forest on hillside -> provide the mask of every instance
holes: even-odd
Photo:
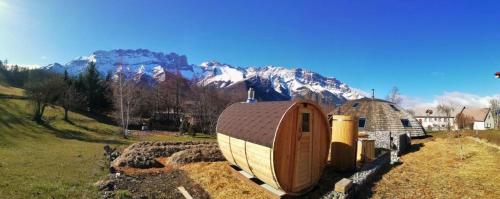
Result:
[[[126,137],[129,129],[139,129],[144,125],[147,129],[180,131],[193,134],[198,133],[213,134],[218,117],[223,110],[231,103],[246,100],[246,88],[242,86],[223,90],[210,86],[200,86],[195,84],[196,80],[188,80],[177,74],[167,72],[165,81],[159,82],[143,81],[129,73],[118,71],[114,73],[100,74],[94,62],[89,63],[85,71],[75,76],[70,76],[66,71],[64,74],[54,73],[44,69],[29,69],[13,65],[8,65],[6,60],[0,62],[0,83],[25,89],[25,95],[30,102],[30,108],[33,120],[40,123],[44,122],[44,110],[50,106],[61,106],[64,110],[63,118],[70,123],[72,119],[68,117],[68,111],[77,112],[98,117],[109,118],[113,123],[122,127],[122,133]]]

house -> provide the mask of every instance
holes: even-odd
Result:
[[[422,126],[422,127],[428,131],[439,130],[447,130],[449,124],[452,130],[457,130],[458,126],[455,121],[458,114],[462,113],[465,108],[464,106],[455,106],[451,112],[449,116],[434,107],[426,108],[417,108],[413,111],[415,112],[414,116],[417,120]]]
[[[465,108],[462,112],[463,115],[468,116],[473,119],[473,123],[472,128],[474,130],[485,130],[494,128],[494,120],[493,115],[491,109],[487,108]]]

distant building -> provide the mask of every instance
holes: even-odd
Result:
[[[473,130],[485,130],[495,128],[493,115],[490,108],[465,108],[462,113],[463,114],[472,117],[474,121],[473,126]]]
[[[428,131],[447,130],[447,125],[450,124],[452,130],[457,130],[459,127],[456,121],[458,116],[462,114],[472,120],[470,126],[464,128],[470,128],[474,130],[483,130],[490,129],[494,128],[494,119],[491,110],[488,108],[469,108],[458,106],[457,105],[449,116],[439,111],[435,107],[425,108],[419,108],[415,110],[415,117],[422,127]]]
[[[455,106],[449,116],[439,111],[435,107],[425,108],[418,108],[414,110],[415,114],[414,116],[417,120],[422,126],[422,127],[428,131],[447,130],[448,124],[449,124],[452,130],[457,130],[458,126],[455,121],[458,114],[462,113],[462,111],[466,108],[462,106]]]

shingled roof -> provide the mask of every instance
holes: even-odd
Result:
[[[244,103],[237,103],[233,104],[223,111],[219,118],[216,131],[229,136],[265,146],[272,147],[275,134],[282,118],[289,108],[293,106],[296,103],[292,101],[276,101],[272,102]]]
[[[379,99],[363,98],[364,99],[353,100],[347,102],[339,108],[340,114],[349,115],[366,118],[364,128],[360,128],[360,131],[376,132],[377,131],[386,131],[396,133],[409,133],[413,137],[426,135],[420,124],[408,111],[391,102]],[[410,125],[407,127],[403,126],[401,119],[407,119]]]
[[[484,122],[485,121],[487,116],[489,113],[490,109],[488,108],[465,108],[462,113],[464,115],[466,115],[471,117],[475,120],[474,121]]]
[[[415,115],[415,117],[447,117],[446,114],[440,111],[439,111],[437,107],[420,107],[414,109]],[[453,111],[451,111],[450,116],[454,118],[455,117],[463,111],[465,107],[464,106],[460,106],[456,105],[458,106],[451,106],[453,107]],[[433,114],[429,114],[428,115],[427,110],[431,110]]]

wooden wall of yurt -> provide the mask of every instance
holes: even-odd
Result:
[[[316,184],[319,180],[327,160],[330,138],[326,117],[317,105],[307,102],[297,101],[295,102],[275,102],[241,103],[230,106],[222,113],[217,126],[218,143],[223,154],[230,163],[237,166],[275,188],[282,190],[287,193],[300,193]]]

